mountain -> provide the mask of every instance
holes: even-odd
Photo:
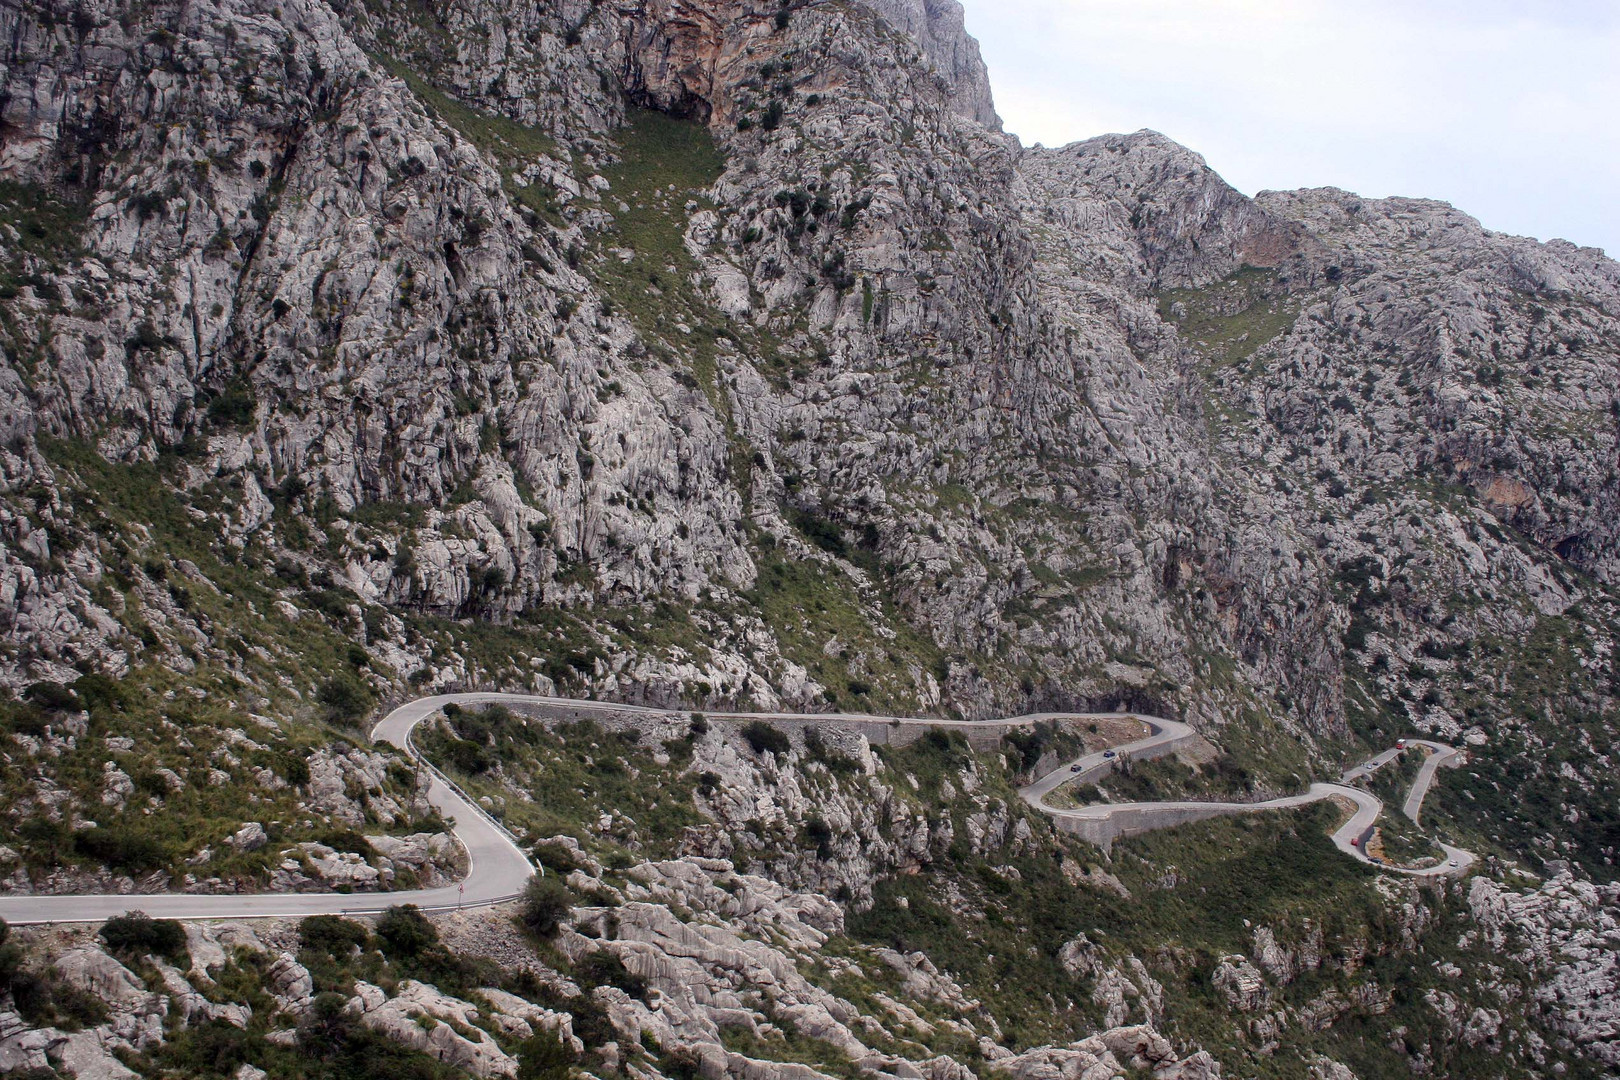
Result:
[[[268,0],[18,3],[0,7],[6,49],[0,125],[0,677],[7,690],[0,835],[11,891],[307,888],[450,879],[455,858],[412,764],[360,737],[379,705],[438,691],[488,687],[697,710],[907,713],[967,719],[1118,706],[1187,720],[1246,797],[1290,793],[1414,732],[1468,747],[1470,760],[1431,795],[1425,827],[1488,857],[1470,883],[1420,888],[1345,879],[1353,926],[1307,902],[1317,870],[1263,859],[1310,823],[1206,829],[1130,856],[1125,870],[1052,839],[952,849],[968,818],[996,810],[960,778],[990,771],[1006,791],[1036,763],[955,758],[861,774],[890,793],[802,792],[809,747],[759,767],[730,735],[665,782],[800,790],[779,818],[773,789],[732,817],[688,791],[682,812],[760,832],[761,852],[594,837],[595,812],[524,824],[586,844],[575,892],[733,917],[732,900],[665,882],[725,857],[787,913],[746,933],[894,949],[908,967],[826,968],[845,1035],[913,1011],[938,1038],[872,1068],[1086,1074],[1078,1058],[1028,1058],[1138,1015],[1111,1003],[1135,996],[1178,1062],[1241,1041],[1239,1074],[1378,1074],[1393,1061],[1459,1075],[1613,1067],[1614,1037],[1594,1002],[1613,968],[1616,670],[1620,266],[1594,249],[1501,236],[1445,204],[1321,190],[1241,196],[1194,153],[1150,131],[1028,149],[1000,130],[984,65],[953,0],[546,2]],[[1276,869],[1265,897],[1222,894],[1219,925],[1099,944],[1031,873],[1055,857],[1098,896]],[[1070,1019],[1003,1041],[1041,997],[986,1001],[1006,972],[987,966],[953,992],[907,954],[952,948],[987,913],[1037,933],[1051,1011]],[[963,825],[898,860],[876,821],[846,831],[865,889],[794,863],[834,797],[890,803],[930,771],[951,777],[913,809]],[[550,782],[534,763],[480,758],[446,718],[442,761],[495,802]],[[332,953],[331,994],[432,973],[406,963],[366,974]],[[945,889],[928,928],[893,923],[914,874]],[[747,1073],[739,1062],[664,1062],[651,1050],[635,1069]],[[703,1006],[744,1009],[762,976],[748,974]],[[597,759],[590,732],[547,752]],[[551,975],[595,953],[570,938]],[[949,1025],[973,994],[989,1021]],[[1129,921],[1093,906],[1091,930]],[[652,1036],[672,1055],[689,1030]],[[1492,972],[1490,943],[1517,958]]]

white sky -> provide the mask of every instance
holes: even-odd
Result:
[[[1028,143],[1056,146],[1102,133],[1155,129],[1201,153],[1226,180],[1244,192],[1333,185],[1371,197],[1406,195],[1447,200],[1495,230],[1548,239],[1559,236],[1620,255],[1620,0],[1038,0],[964,0],[969,30],[981,43],[1005,126]]]

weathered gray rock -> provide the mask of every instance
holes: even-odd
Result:
[[[1214,985],[1222,994],[1233,1009],[1242,1012],[1253,1012],[1263,1010],[1269,1006],[1271,994],[1260,972],[1242,955],[1221,957],[1213,976]]]
[[[282,953],[265,969],[264,982],[266,987],[274,997],[280,1009],[295,1016],[300,1016],[308,1009],[313,999],[313,980],[309,972],[289,953]]]
[[[1609,1067],[1620,1066],[1620,1009],[1615,996],[1620,977],[1620,885],[1598,886],[1575,878],[1566,870],[1531,891],[1514,891],[1483,875],[1469,882],[1468,906],[1479,928],[1476,932],[1489,946],[1515,958],[1536,973],[1539,982],[1530,990],[1538,1007],[1564,1035]],[[1438,998],[1429,1003],[1448,1019],[1459,1038],[1473,1046],[1493,1039],[1500,1028],[1500,1015],[1479,1009],[1464,1017],[1454,1001]]]
[[[481,1078],[516,1075],[517,1061],[505,1053],[490,1035],[474,1026],[480,1017],[477,1007],[410,979],[401,983],[397,995],[391,998],[370,984],[357,984],[357,993],[346,1006],[365,1024],[391,1040],[420,1051]],[[477,1038],[470,1038],[460,1032],[471,1031]]]
[[[733,0],[581,5],[445,0],[425,22],[416,3],[235,0],[74,15],[26,0],[1,10],[0,176],[24,192],[74,195],[57,240],[0,227],[8,340],[0,380],[0,681],[12,688],[162,662],[177,672],[275,670],[302,627],[331,626],[364,646],[376,691],[501,683],[654,703],[846,706],[876,679],[893,699],[976,717],[1028,706],[1126,703],[1184,715],[1219,742],[1228,723],[1299,738],[1308,756],[1347,729],[1347,696],[1479,749],[1546,740],[1514,690],[1460,658],[1471,642],[1572,641],[1556,715],[1612,715],[1620,495],[1613,466],[1620,270],[1596,251],[1497,236],[1445,205],[1324,190],[1243,197],[1188,150],[1150,132],[1026,150],[998,133],[984,69],[953,0],[877,0],[765,10]],[[1000,868],[1032,848],[1030,826],[999,805],[933,818],[876,782],[824,796],[810,767],[704,739],[694,764],[724,777],[681,861],[640,869],[623,890],[630,936],[607,941],[608,913],[582,910],[568,949],[611,949],[658,988],[659,1006],[602,995],[628,1041],[645,1028],[703,1048],[706,1067],[757,1076],[791,1072],[723,1051],[718,1029],[764,1023],[742,988],[770,985],[790,1022],[861,1056],[867,1027],[794,980],[792,954],[822,944],[882,874],[922,871],[961,845]],[[152,461],[214,547],[322,584],[254,602],[273,634],[217,625],[185,592],[212,588],[184,559],[145,568],[144,538],[95,527],[61,439],[123,464]],[[55,765],[89,734],[79,718],[8,736],[5,752],[32,782],[14,812],[75,825],[188,789],[282,799],[291,783],[260,761],[281,743],[265,724],[207,745],[187,774],[111,763],[71,782]],[[1514,898],[1478,893],[1480,933],[1530,957],[1569,1039],[1609,1056],[1607,898],[1561,884],[1545,920]],[[1380,1004],[1379,991],[1322,993],[1291,1015],[1266,1013],[1268,988],[1322,967],[1322,936],[1263,928],[1214,978],[1263,1043],[1294,1020],[1324,1026]],[[426,802],[390,780],[391,753],[335,745],[309,756],[299,810],[351,828],[408,828]],[[615,134],[635,104],[706,122],[726,161],[703,192],[639,191],[617,178]],[[535,608],[577,614],[580,651],[565,662],[538,648],[498,669],[416,633],[419,615],[501,621]],[[316,845],[289,847],[276,888],[379,887],[404,868],[430,884],[448,871],[438,838],[376,839],[377,860]],[[1163,1005],[1147,965],[1075,938],[1059,957],[1118,1024]],[[879,1026],[926,1002],[968,1017],[988,1060],[1007,1060],[972,995],[921,955],[863,957],[892,968],[906,992]],[[753,592],[789,568],[812,576],[847,614],[836,635],[758,616]],[[1593,723],[1568,753],[1519,755],[1534,769],[1564,767],[1573,825],[1612,757],[1612,733]],[[1064,1075],[1136,1061],[1191,1072],[1147,1037],[1019,1065]],[[171,883],[25,867],[7,888],[132,891]],[[691,620],[690,641],[636,645],[630,623],[662,601]],[[798,829],[814,816],[831,833],[826,854],[772,852],[747,828]],[[1454,994],[1454,1037],[1493,1046],[1496,1017]],[[272,965],[283,1011],[307,1008],[309,975],[286,955]],[[656,266],[609,231],[660,214]],[[423,97],[376,57],[407,57],[436,88]],[[953,1077],[949,1063],[876,1061],[875,1068]],[[500,151],[489,115],[534,128]],[[869,781],[880,767],[865,742],[841,748]],[[1415,901],[1399,912],[1408,944],[1429,926]],[[674,917],[674,909],[709,911],[740,934]],[[1105,874],[1075,867],[1073,886],[1114,890]],[[951,792],[975,791],[972,769],[945,778]],[[224,958],[218,941],[195,957],[203,972]]]
[[[251,852],[263,847],[269,840],[262,824],[255,822],[245,824],[230,837],[228,842],[239,851],[246,852]]]
[[[953,111],[988,127],[999,130],[1002,123],[994,108],[988,72],[981,58],[978,43],[966,32],[964,11],[958,0],[862,0],[878,11],[891,26],[913,39],[921,48],[925,57],[947,82],[951,89],[950,100]]]

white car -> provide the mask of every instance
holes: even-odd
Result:
[[[1448,867],[1452,868],[1456,868],[1459,864],[1457,860],[1453,859],[1448,861]]]

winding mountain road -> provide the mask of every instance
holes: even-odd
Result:
[[[0,895],[0,918],[16,924],[99,922],[137,908],[154,918],[209,920],[372,914],[397,904],[413,904],[428,910],[486,906],[517,898],[535,869],[514,837],[417,752],[410,737],[416,726],[446,705],[521,704],[565,708],[573,712],[627,713],[661,717],[680,715],[671,710],[546,696],[494,693],[463,693],[420,698],[396,708],[373,727],[372,742],[392,744],[418,761],[430,774],[428,801],[449,822],[468,857],[468,874],[459,884],[430,889],[374,893]],[[1381,801],[1364,791],[1336,784],[1313,784],[1308,793],[1259,803],[1165,803],[1111,804],[1064,810],[1046,805],[1046,794],[1073,780],[1088,782],[1124,758],[1141,759],[1162,756],[1195,734],[1187,724],[1138,714],[1035,713],[992,723],[1001,727],[1024,727],[1050,720],[1137,720],[1143,727],[1143,737],[1057,767],[1020,791],[1028,805],[1058,819],[1101,820],[1117,814],[1166,815],[1165,825],[1189,811],[1205,816],[1297,807],[1338,795],[1355,804],[1355,813],[1332,837],[1341,851],[1363,861],[1370,861],[1352,841],[1368,831],[1383,809]],[[838,721],[957,730],[986,727],[984,722],[850,714],[708,713],[710,719],[720,721]],[[1438,765],[1452,763],[1458,752],[1441,744],[1427,743],[1435,752],[1421,770],[1404,810],[1415,821]],[[1414,869],[1384,866],[1388,871],[1418,875],[1461,873],[1474,859],[1468,852],[1444,848],[1457,865]],[[1386,762],[1395,751],[1379,756]]]
[[[1353,804],[1351,816],[1331,835],[1337,849],[1365,864],[1375,862],[1361,849],[1384,808],[1381,800],[1364,790],[1347,785],[1370,775],[1402,754],[1401,748],[1392,748],[1345,772],[1340,783],[1313,783],[1306,793],[1258,802],[1176,801],[1099,804],[1076,808],[1055,808],[1044,802],[1047,795],[1070,781],[1087,782],[1112,762],[1101,753],[1088,755],[1035,781],[1020,791],[1027,804],[1057,819],[1100,824],[1118,819],[1130,822],[1118,835],[1129,835],[1222,815],[1297,808],[1334,797]],[[1402,810],[1415,823],[1440,765],[1460,765],[1463,754],[1450,746],[1424,740],[1409,740],[1407,746],[1425,746],[1433,751],[1422,766]],[[1376,862],[1384,871],[1422,877],[1462,874],[1475,860],[1473,853],[1439,842],[1447,858],[1435,866],[1411,868]],[[1154,730],[1151,736],[1115,749],[1118,758],[1143,757],[1191,729],[1176,722],[1143,717]]]
[[[453,831],[468,855],[469,873],[459,884],[431,889],[373,893],[135,894],[0,896],[0,917],[13,924],[98,922],[137,909],[154,918],[200,920],[374,914],[396,904],[414,904],[429,911],[488,905],[517,897],[535,869],[512,837],[417,754],[409,736],[418,723],[449,701],[477,699],[473,694],[453,697],[420,699],[397,708],[373,728],[372,741],[392,744],[427,766],[430,778],[428,801],[447,820],[453,821]]]

